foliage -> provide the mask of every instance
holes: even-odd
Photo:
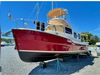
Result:
[[[12,39],[9,39],[1,38],[1,42],[4,41],[8,43],[11,42]]]
[[[89,45],[89,47],[95,47],[95,45]]]
[[[93,33],[85,32],[84,31],[80,34],[86,34],[87,35],[87,42],[89,42],[89,45],[95,45],[97,43],[95,42],[100,42],[100,38],[96,35],[91,34]],[[86,40],[86,37],[82,37],[81,38],[82,42],[85,40]],[[84,40],[82,39],[84,38]]]

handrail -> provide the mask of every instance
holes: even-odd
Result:
[[[76,30],[78,33],[78,27],[76,25],[71,23],[73,30]]]
[[[10,11],[8,15],[8,16],[10,20],[12,20],[16,22],[16,24],[23,28],[24,28],[24,23],[25,19],[27,21],[33,21],[33,22],[38,20],[27,19],[21,18],[15,18],[11,16]],[[19,25],[16,21],[17,20],[22,20],[23,22],[23,26]],[[48,24],[46,22],[43,23]],[[41,22],[41,21],[40,20],[40,22]],[[17,26],[16,25],[16,27],[17,27]]]

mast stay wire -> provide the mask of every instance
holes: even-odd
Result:
[[[39,3],[37,3],[34,8],[29,17],[30,18],[37,5]]]
[[[69,16],[69,13],[68,13],[68,18],[69,18],[70,25],[72,26],[73,29],[75,29],[76,31],[79,32],[78,27],[76,25],[71,23],[70,16]],[[74,25],[76,28],[74,28]],[[67,11],[68,12],[68,11]]]
[[[44,2],[41,4],[39,11],[40,10]]]
[[[57,2],[56,0],[55,4],[56,2],[56,9],[58,7]]]
[[[72,23],[71,22],[70,17],[67,9],[68,16],[68,20],[70,23],[70,24],[74,30],[75,29],[78,33],[79,32],[78,29],[78,27],[77,26]],[[75,26],[76,28],[73,27]]]
[[[30,18],[33,12],[38,4],[39,3],[37,3],[34,8],[29,17]],[[39,11],[40,10],[44,2],[41,4]],[[38,10],[37,14],[39,12]]]
[[[40,9],[41,9],[42,6],[44,2],[43,2],[40,7],[37,13],[35,14],[38,14]],[[35,15],[34,19],[35,19],[37,15]]]
[[[67,11],[68,15],[65,16],[69,16],[68,17],[67,21],[68,20],[70,24],[74,31],[75,29],[78,33],[79,32],[78,29],[79,28],[75,25],[71,23],[70,17],[68,11],[67,9]],[[74,26],[75,26],[75,27],[74,28]]]
[[[43,12],[42,13],[40,19],[40,21],[43,14],[45,7],[47,3],[47,1],[44,6]]]

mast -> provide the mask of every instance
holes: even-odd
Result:
[[[53,0],[52,2],[52,11],[53,9]]]
[[[39,4],[37,2],[37,22],[38,20],[38,10]]]

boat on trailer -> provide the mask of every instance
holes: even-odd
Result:
[[[49,26],[45,27],[45,23],[41,22],[41,25],[39,21],[35,21],[31,20],[32,21],[35,23],[36,23],[36,29],[23,28],[13,29],[12,30],[13,36],[15,40],[16,45],[19,55],[21,59],[22,60],[26,62],[41,62],[47,60],[53,59],[58,57],[61,58],[71,55],[83,54],[87,54],[88,52],[88,43],[85,43],[81,42],[81,38],[79,33],[75,32],[71,26],[66,20],[66,16],[64,16],[69,14],[64,9],[60,8],[57,8],[52,10],[47,14],[47,17],[51,18],[50,19],[49,21],[48,19],[48,25]],[[9,18],[12,19],[14,18],[9,14]]]

